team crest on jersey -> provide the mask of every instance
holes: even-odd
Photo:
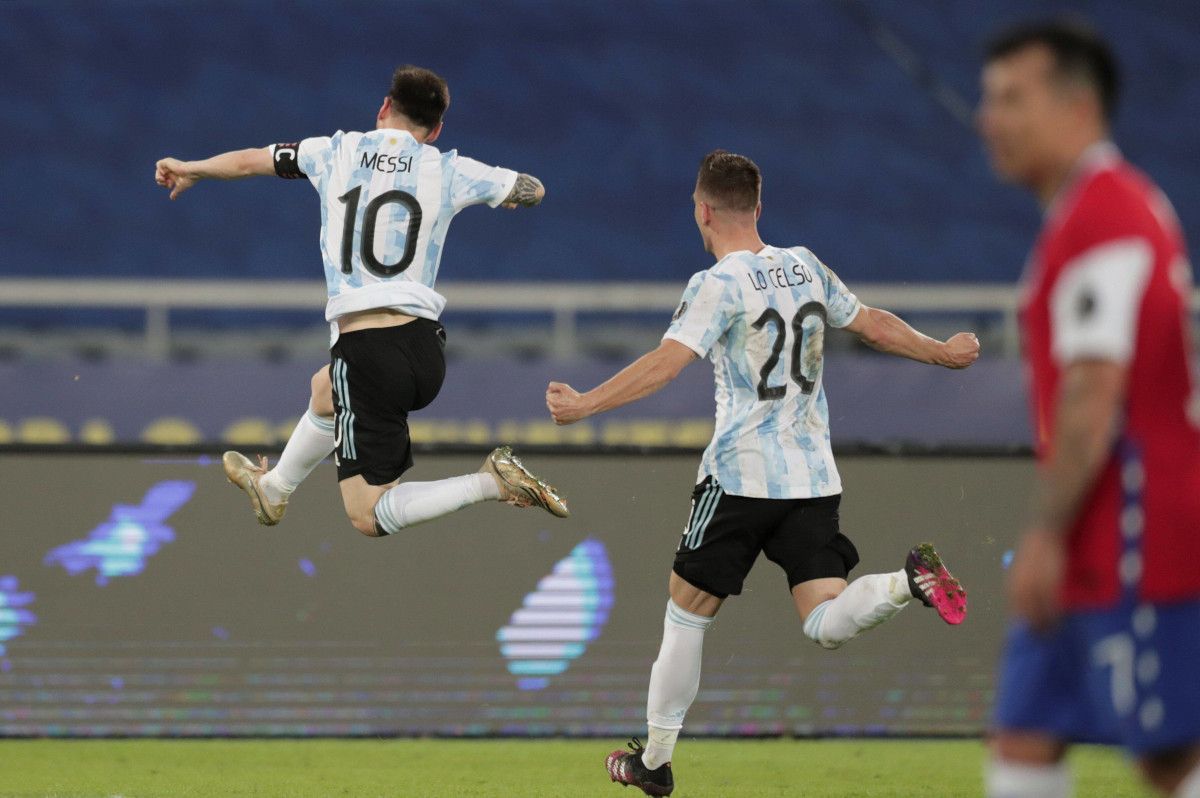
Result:
[[[672,321],[676,321],[680,319],[686,312],[688,307],[688,302],[683,300],[674,313],[672,317]]]
[[[1080,320],[1086,320],[1094,314],[1097,302],[1095,294],[1092,290],[1087,290],[1079,296],[1077,308],[1078,316]]]

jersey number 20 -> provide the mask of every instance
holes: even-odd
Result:
[[[410,266],[414,258],[422,215],[421,207],[414,196],[402,190],[390,190],[372,199],[365,208],[360,245],[360,257],[367,270],[379,277],[390,277],[403,272]],[[385,264],[378,260],[374,252],[374,238],[378,214],[384,205],[395,203],[403,205],[408,210],[408,228],[405,241],[405,250],[400,260],[393,264]],[[346,207],[341,250],[341,270],[347,274],[352,273],[353,241],[357,207],[363,186],[357,186],[338,198]]]
[[[805,376],[804,366],[819,363],[823,344],[823,326],[826,320],[826,309],[820,302],[812,301],[801,306],[791,321],[793,336],[790,376],[799,386],[802,394],[811,394],[815,388],[816,373],[810,378]],[[769,323],[775,324],[776,332],[771,353],[761,369],[757,392],[760,400],[778,400],[786,396],[786,385],[770,386],[768,381],[778,362],[786,341],[787,331],[782,315],[775,308],[767,308],[753,324],[754,329],[761,330]],[[803,327],[805,320],[811,316],[817,316],[821,322],[822,339],[806,342]],[[816,351],[806,354],[805,350],[810,344]]]

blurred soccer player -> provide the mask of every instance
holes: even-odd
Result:
[[[407,65],[396,70],[371,132],[337,132],[333,136],[231,152],[200,161],[158,160],[156,182],[170,189],[171,200],[203,178],[229,179],[272,174],[289,179],[308,178],[320,196],[322,221],[320,243],[328,289],[326,316],[332,327],[331,366],[320,368],[311,381],[311,399],[275,468],[269,471],[236,452],[226,452],[223,465],[230,480],[248,494],[260,524],[275,525],[283,516],[289,496],[318,463],[333,451],[346,512],[355,527],[368,536],[381,536],[485,500],[502,500],[518,506],[538,506],[562,518],[569,512],[553,488],[530,474],[506,446],[490,453],[479,473],[434,482],[397,484],[400,476],[413,465],[407,415],[426,406],[437,396],[444,378],[444,331],[438,320],[446,300],[433,289],[450,220],[463,208],[479,203],[508,207],[538,205],[545,193],[538,179],[431,147],[441,132],[450,94],[444,80],[429,70]]]
[[[1032,403],[1040,472],[1033,520],[1019,543],[1009,582],[1015,620],[1001,662],[987,790],[992,798],[1062,798],[1072,790],[1063,756],[1070,741],[1122,744],[1137,757],[1148,780],[1163,792],[1200,798],[1200,511],[1200,416],[1192,378],[1188,306],[1192,283],[1180,227],[1166,198],[1150,180],[1124,161],[1108,135],[1118,90],[1116,68],[1109,48],[1085,29],[1059,23],[1018,28],[997,38],[987,52],[978,122],[997,174],[1034,192],[1045,211],[1045,222],[1024,275],[1022,318],[1025,354],[1032,377]]]
[[[687,711],[698,691],[703,638],[724,599],[739,592],[760,551],[784,569],[805,636],[831,650],[895,615],[914,598],[935,609],[947,623],[959,624],[966,615],[966,594],[928,543],[913,548],[902,570],[862,577],[847,585],[846,577],[859,560],[854,544],[839,531],[840,480],[830,447],[827,407],[822,385],[823,338],[826,325],[847,329],[880,351],[951,368],[966,368],[979,357],[976,336],[963,332],[943,343],[920,334],[892,314],[863,305],[822,262],[804,247],[786,249],[765,245],[758,234],[761,176],[756,164],[742,156],[718,150],[703,158],[693,198],[695,220],[705,247],[718,263],[692,277],[661,345],[595,389],[581,394],[565,384],[549,383],[546,403],[556,423],[567,424],[630,403],[662,388],[698,357],[710,356],[716,366],[716,432],[703,457],[687,523],[674,560],[660,652],[651,673],[648,703],[649,744],[644,750],[635,737],[630,752],[614,751],[605,762],[611,779],[655,795],[669,795],[674,788],[670,760]]]

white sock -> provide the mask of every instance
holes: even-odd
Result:
[[[992,759],[985,768],[985,793],[988,798],[1068,798],[1072,792],[1072,781],[1070,772],[1065,762],[1054,765],[1028,765]]]
[[[666,763],[670,762],[681,728],[667,729],[657,727],[652,725],[648,725],[648,742],[642,756],[642,763],[651,770],[656,769]]]
[[[310,408],[299,420],[277,463],[260,481],[260,488],[269,502],[276,504],[286,500],[319,463],[331,454],[334,448],[334,420],[316,415]]]
[[[669,599],[664,620],[664,635],[658,656],[652,668],[647,709],[649,733],[648,744],[642,757],[643,765],[654,770],[670,760],[686,713],[698,692],[704,634],[713,622],[713,618],[686,612]]]
[[[1197,766],[1189,773],[1177,788],[1174,794],[1173,798],[1200,798],[1200,766]]]
[[[905,571],[901,570],[895,573],[866,575],[850,583],[840,595],[819,605],[810,613],[803,626],[804,634],[826,649],[836,649],[863,631],[877,626],[895,615],[912,600]]]
[[[445,515],[472,504],[501,499],[500,489],[492,475],[487,473],[477,473],[431,482],[412,482],[400,484],[385,492],[376,505],[375,514],[379,527],[387,534],[395,534],[404,528]]]

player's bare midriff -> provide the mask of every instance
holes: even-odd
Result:
[[[347,333],[365,329],[398,326],[414,321],[416,317],[386,308],[378,308],[348,313],[336,319],[340,333]]]

